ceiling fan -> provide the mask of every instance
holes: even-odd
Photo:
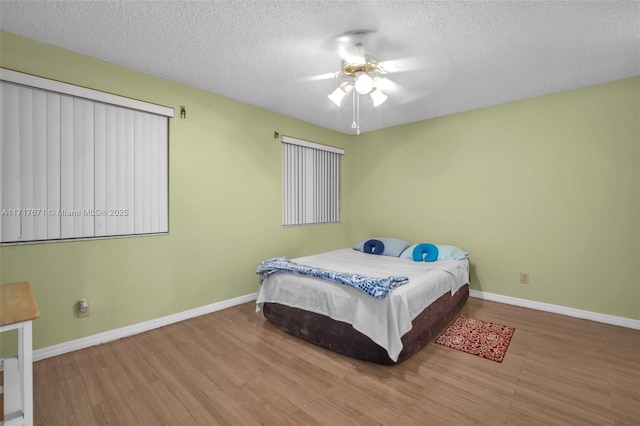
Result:
[[[340,70],[332,74],[333,78],[343,80],[339,85],[328,97],[331,101],[339,107],[347,94],[351,94],[352,100],[353,121],[351,127],[356,130],[356,134],[360,134],[360,95],[369,95],[375,108],[385,102],[388,98],[381,88],[385,83],[388,88],[392,83],[382,76],[390,72],[385,66],[385,63],[379,62],[371,55],[365,52],[365,44],[373,30],[355,30],[347,33],[337,38],[338,44],[338,53],[342,60]]]
[[[344,60],[342,62],[341,70],[335,73],[335,78],[341,78],[346,80],[327,97],[339,107],[342,100],[346,94],[347,90],[354,90],[361,95],[370,95],[374,106],[381,105],[388,98],[376,84],[379,79],[378,74],[387,74],[383,66],[374,60],[369,58],[363,57],[363,59],[356,62],[348,62]]]

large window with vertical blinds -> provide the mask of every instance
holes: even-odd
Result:
[[[34,242],[165,233],[169,232],[168,163],[168,120],[174,109],[4,69],[0,69],[0,243]]]
[[[315,143],[286,136],[282,136],[282,159],[283,171],[282,175],[283,211],[283,226],[290,226],[340,222],[341,157],[344,153],[343,149]]]

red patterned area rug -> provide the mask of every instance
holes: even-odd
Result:
[[[492,323],[463,316],[458,316],[456,319],[440,337],[436,341],[438,344],[494,361],[502,363],[514,332],[515,328]]]

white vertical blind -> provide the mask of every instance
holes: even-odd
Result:
[[[62,174],[61,149],[61,129],[62,125],[61,116],[61,96],[51,92],[47,94],[47,121],[46,130],[47,138],[46,142],[47,150],[47,189],[46,208],[55,211],[59,211],[61,207],[61,178]],[[59,216],[46,214],[47,230],[46,239],[55,239],[61,237],[61,224]]]
[[[289,226],[324,223],[334,223],[339,222],[340,180],[340,173],[341,155],[345,152],[341,149],[283,136],[282,140],[283,188],[283,226]]]
[[[17,141],[19,145],[17,151],[20,158],[26,160],[18,162],[19,186],[17,189],[19,193],[18,199],[23,203],[27,205],[34,205],[33,189],[34,185],[33,152],[33,123],[34,119],[33,108],[33,94],[31,90],[20,87],[18,90],[19,103],[13,107],[18,107],[18,136]],[[25,215],[20,224],[20,234],[27,238],[32,238],[33,234],[33,217]]]
[[[19,111],[17,107],[19,99],[19,87],[15,86],[3,87],[2,95],[3,105],[3,120],[2,124],[3,140],[13,141],[10,143],[4,143],[2,149],[3,177],[3,205],[11,205],[15,206],[20,205],[20,173],[19,162],[14,160],[20,157],[19,120]],[[20,217],[12,214],[2,216],[3,241],[19,239],[21,234],[21,226]],[[15,159],[10,162],[9,159]]]
[[[34,126],[33,143],[33,166],[34,188],[33,196],[34,198],[34,205],[46,205],[47,199],[47,128],[47,93],[43,91],[35,91],[33,94],[33,116],[34,122],[44,121],[45,125]],[[43,215],[39,216],[32,216],[33,220],[33,227],[34,235],[47,235],[47,218]]]
[[[61,118],[60,139],[61,145],[60,150],[61,154],[60,161],[60,209],[57,211],[47,211],[47,215],[52,216],[57,216],[60,221],[60,235],[52,238],[74,238],[74,228],[73,217],[64,213],[73,211],[74,180],[74,169],[73,165],[74,161],[73,128],[73,98],[68,96],[61,96]],[[7,241],[16,241],[14,240],[4,240]]]
[[[0,124],[1,128],[0,155],[0,242],[9,243],[159,233],[168,232],[168,117],[152,112],[133,110],[128,107],[109,104],[5,81],[0,81]]]

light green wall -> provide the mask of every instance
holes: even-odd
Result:
[[[382,235],[460,245],[472,254],[474,289],[631,318],[640,319],[639,279],[636,265],[640,264],[640,162],[639,109],[640,77],[354,136],[349,136],[188,87],[3,32],[0,36],[0,66],[178,108],[185,104],[188,118],[170,120],[170,235],[162,236],[0,247],[0,283],[30,280],[42,315],[34,324],[34,348],[41,348],[257,291],[255,268],[262,259],[280,254],[293,257],[350,245],[362,237]],[[343,166],[342,224],[289,228],[280,227],[281,152],[273,131],[346,148]],[[74,305],[81,296],[89,299],[92,315],[85,319],[74,318]],[[532,274],[529,286],[518,283],[520,270]]]
[[[412,241],[459,245],[470,253],[473,267],[472,289],[640,320],[640,133],[640,81],[638,77],[439,118],[364,134],[353,145],[354,164],[351,173],[349,222],[353,236],[392,235]],[[520,271],[530,273],[530,285],[519,284]]]
[[[281,227],[281,153],[279,140],[274,139],[274,132],[346,148],[343,171],[343,211],[348,208],[350,156],[348,136],[235,101],[3,32],[0,36],[0,66],[174,107],[177,115],[170,123],[170,235],[117,239],[8,246],[2,248],[0,262],[2,283],[28,280],[32,286],[41,314],[34,324],[34,348],[41,348],[247,294],[257,291],[256,267],[264,258],[282,255],[294,257],[348,245],[346,224],[285,228]],[[84,319],[74,318],[74,305],[80,297],[88,297],[92,316]],[[179,119],[179,105],[187,106],[187,119]]]

